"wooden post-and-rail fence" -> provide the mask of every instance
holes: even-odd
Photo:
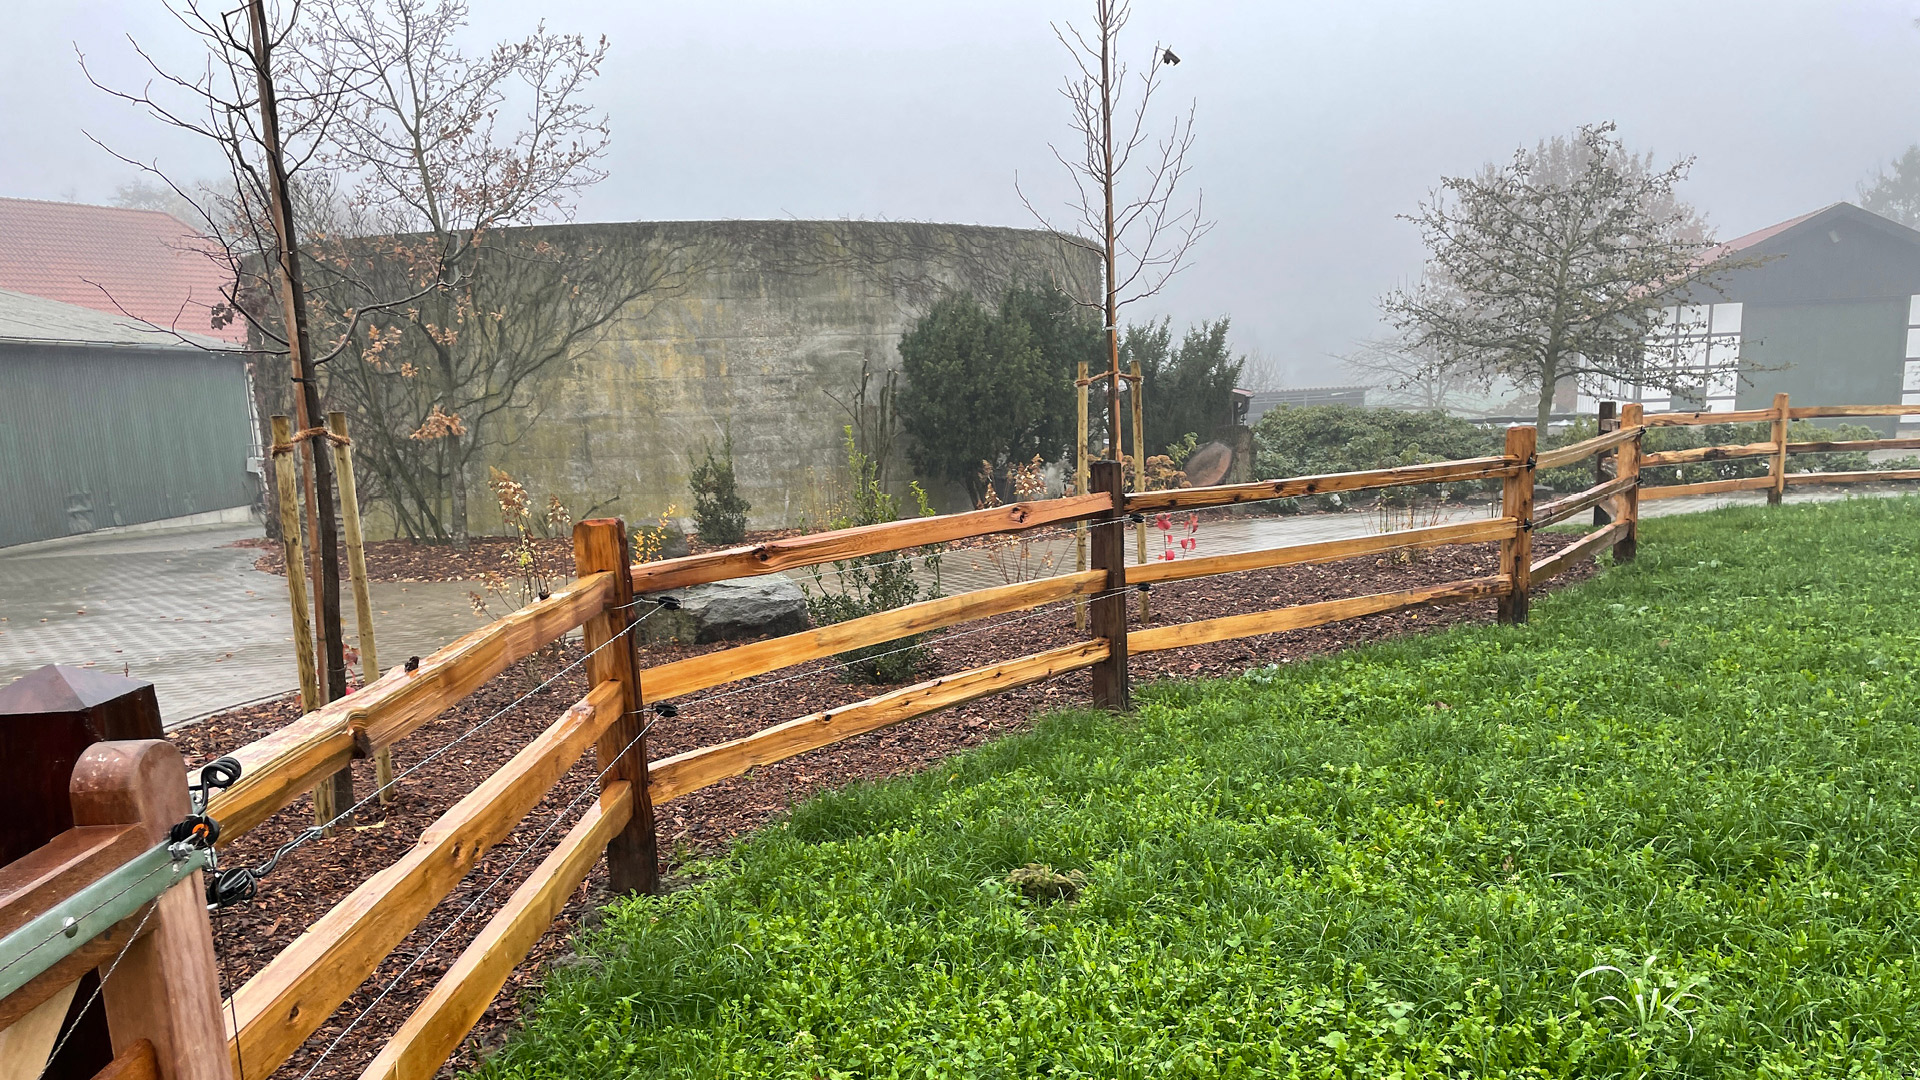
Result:
[[[208,801],[222,848],[310,792],[342,808],[332,781],[358,756],[381,756],[491,679],[579,629],[589,691],[432,824],[390,865],[374,872],[220,1002],[198,870],[204,851],[155,847],[155,839],[186,816],[186,770],[152,723],[117,721],[88,697],[26,680],[0,693],[0,769],[25,770],[40,803],[50,782],[66,815],[15,814],[0,872],[0,1077],[37,1076],[55,1032],[68,1032],[55,1077],[259,1080],[281,1066],[369,978],[383,961],[590,752],[595,769],[584,814],[483,927],[366,1068],[362,1080],[427,1080],[439,1070],[602,856],[614,890],[650,893],[659,884],[654,808],[749,770],[941,709],[1084,669],[1092,702],[1111,709],[1129,707],[1128,656],[1314,626],[1421,606],[1493,599],[1503,622],[1525,623],[1532,590],[1608,547],[1621,563],[1634,557],[1641,498],[1765,488],[1773,500],[1794,484],[1920,478],[1920,471],[1787,474],[1789,454],[1920,446],[1920,439],[1788,443],[1788,421],[1815,416],[1895,415],[1899,406],[1792,407],[1782,395],[1769,410],[1646,416],[1638,404],[1621,407],[1594,438],[1542,451],[1532,427],[1511,428],[1501,453],[1472,459],[1169,491],[1129,491],[1119,462],[1090,462],[1081,495],[835,531],[661,561],[630,565],[624,524],[608,519],[580,522],[574,533],[576,580],[407,667],[378,674],[365,643],[372,681],[343,700],[309,704],[301,718],[232,752],[240,778]],[[642,669],[632,628],[664,590],[1045,527],[1070,527],[1089,542],[1085,569],[958,594]],[[669,702],[771,672],[967,622],[1059,604],[1085,612],[1085,640],[941,676],[653,761],[647,749],[648,724],[673,712]],[[1389,533],[1128,566],[1126,524],[1148,513],[1225,507],[1320,494],[1498,481],[1498,517]],[[1465,544],[1497,545],[1496,574],[1404,590],[1128,629],[1129,595],[1157,584]],[[21,928],[41,925],[158,858],[165,888],[126,911],[102,909],[37,945]],[[1768,442],[1645,453],[1643,435],[1658,425],[1767,421]],[[1768,476],[1664,488],[1643,487],[1645,466],[1768,456]],[[282,498],[283,538],[298,641],[305,593],[296,498]],[[1536,473],[1594,460],[1592,487],[1535,504]],[[1547,557],[1534,558],[1533,532],[1592,512],[1597,528]],[[275,457],[283,492],[292,490],[291,454]],[[8,712],[35,714],[35,727],[9,726]],[[292,445],[286,423],[275,423],[275,447]]]

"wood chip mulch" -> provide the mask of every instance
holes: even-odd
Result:
[[[215,937],[227,991],[241,984],[356,886],[406,852],[426,827],[586,693],[578,648],[567,644],[501,675],[393,749],[401,780],[392,806],[368,805],[335,836],[296,847],[263,882],[256,901],[215,915]],[[1087,674],[1080,672],[917,719],[753,771],[656,808],[663,869],[670,876],[690,856],[724,851],[730,842],[780,819],[787,807],[822,789],[912,772],[990,739],[1026,729],[1038,714],[1085,702]],[[273,1076],[356,1077],[486,921],[587,807],[594,771],[590,760],[577,764],[537,808],[406,938],[369,979]],[[1408,562],[1367,558],[1320,566],[1280,568],[1164,585],[1153,591],[1153,626],[1495,574],[1495,545],[1438,548]],[[653,729],[648,752],[656,758],[739,736],[806,713],[850,703],[886,689],[843,682],[827,660],[694,695]],[[1297,660],[1368,642],[1493,618],[1494,602],[1478,601],[1134,657],[1133,678],[1234,676],[1255,665]],[[1082,639],[1065,604],[938,631],[925,677],[1003,661]],[[545,966],[570,960],[569,936],[607,900],[602,866],[574,896],[441,1074],[474,1065],[516,1027],[522,997],[536,987]],[[192,763],[203,762],[297,718],[291,696],[223,713],[170,734]],[[223,858],[228,865],[257,863],[311,821],[311,800],[302,798],[235,842]],[[645,666],[724,647],[664,644],[642,648]],[[1561,533],[1535,536],[1536,558],[1577,538]],[[360,796],[372,792],[371,761],[357,761],[352,769]],[[1589,561],[1552,582],[1554,588],[1592,575]],[[249,1066],[245,1080],[264,1080]]]

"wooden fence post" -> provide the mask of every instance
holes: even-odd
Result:
[[[343,411],[330,411],[328,415],[328,428],[334,436],[333,445],[343,521],[343,535],[348,557],[350,579],[352,584],[362,681],[362,686],[379,678],[382,672],[378,663],[362,530],[347,419]],[[380,746],[374,753],[378,800],[384,806],[392,803],[393,766],[390,747]]]
[[[1644,429],[1641,434],[1621,446],[1617,453],[1617,475],[1622,478],[1633,477],[1633,484],[1619,496],[1620,518],[1627,523],[1623,537],[1614,545],[1613,552],[1615,563],[1632,562],[1637,551],[1637,528],[1639,517],[1640,484],[1639,479]],[[1639,403],[1627,403],[1622,410],[1621,425],[1627,427],[1641,427],[1644,423],[1644,406]]]
[[[1089,430],[1089,366],[1085,361],[1078,363],[1076,380],[1077,412],[1075,495],[1089,494],[1090,465],[1088,452]],[[1076,571],[1088,570],[1088,534],[1085,521],[1076,523]],[[1074,603],[1074,626],[1077,632],[1087,628],[1087,602],[1077,597]]]
[[[1498,617],[1501,623],[1523,624],[1528,617],[1531,558],[1531,525],[1537,433],[1533,426],[1514,426],[1507,429],[1504,456],[1521,461],[1522,466],[1516,473],[1503,479],[1502,516],[1517,520],[1520,527],[1512,538],[1500,542],[1500,571],[1511,579],[1511,590],[1499,600]]]
[[[272,447],[280,515],[283,562],[287,578],[303,715],[319,709],[321,702],[313,628],[307,592],[306,563],[295,472],[295,459],[290,417],[282,415],[271,416]],[[352,805],[351,771],[344,769],[313,787],[314,823],[324,826],[339,814],[338,794],[344,789],[347,807]]]
[[[1773,407],[1775,415],[1771,423],[1771,439],[1776,448],[1770,459],[1770,474],[1773,484],[1768,490],[1768,505],[1781,505],[1786,483],[1786,449],[1790,416],[1789,409],[1789,394],[1782,392],[1775,395]]]
[[[1091,636],[1107,640],[1110,656],[1092,667],[1092,697],[1094,706],[1123,712],[1130,708],[1130,689],[1128,680],[1125,531],[1125,482],[1123,465],[1118,461],[1106,460],[1091,463],[1091,491],[1107,493],[1114,499],[1113,508],[1103,511],[1092,527],[1092,567],[1107,572],[1102,594],[1089,604]]]
[[[1595,473],[1594,481],[1597,486],[1617,476],[1617,449],[1595,455],[1594,462]],[[1599,402],[1597,417],[1597,434],[1604,434],[1618,430],[1617,403],[1613,401]],[[1593,507],[1593,524],[1597,527],[1604,527],[1611,522],[1612,516],[1604,500]]]
[[[17,861],[75,824],[69,788],[74,767],[90,746],[103,740],[161,739],[162,721],[152,684],[94,670],[48,665],[26,674],[0,690],[0,866]],[[59,1026],[73,1032],[67,1044],[41,1075],[43,1080],[88,1080],[113,1058],[103,1005],[93,1000],[99,973],[90,972],[79,979]]]
[[[621,519],[589,519],[575,524],[573,539],[577,577],[610,570],[615,578],[605,611],[584,623],[582,647],[593,655],[589,663],[590,684],[617,682],[622,685],[623,713],[596,742],[596,760],[603,773],[599,782],[603,789],[621,779],[633,783],[633,811],[627,825],[607,846],[610,887],[616,893],[656,893],[658,889],[658,861],[654,816],[648,785],[647,756],[642,710],[643,701],[635,635],[629,632],[636,618],[626,528]]]
[[[221,1008],[220,985],[202,874],[198,872],[159,897],[147,918],[147,932],[126,948],[101,987],[115,1055],[131,1053],[143,1039],[151,1043],[161,1080],[233,1080]],[[185,765],[178,749],[162,739],[95,743],[75,765],[70,788],[74,822],[77,826],[138,824],[145,829],[152,844],[167,840],[171,827],[190,813]]]

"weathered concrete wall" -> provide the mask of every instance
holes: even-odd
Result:
[[[845,481],[842,429],[849,418],[834,398],[849,401],[864,361],[876,370],[898,368],[898,339],[934,299],[950,289],[990,294],[1012,279],[1052,280],[1083,296],[1098,279],[1097,261],[1053,234],[1033,230],[885,222],[726,221],[555,226],[525,230],[557,244],[589,243],[606,252],[631,244],[675,251],[693,269],[672,294],[635,305],[569,365],[546,382],[495,436],[475,471],[472,508],[474,531],[495,531],[499,520],[484,487],[487,464],[501,467],[523,483],[539,504],[556,493],[577,512],[616,513],[633,522],[655,518],[671,506],[687,517],[689,457],[732,432],[738,474],[754,527],[798,526],[823,509],[830,484]],[[942,510],[958,510],[956,493],[936,492]]]

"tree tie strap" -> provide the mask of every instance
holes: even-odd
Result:
[[[276,456],[292,452],[299,442],[314,438],[323,438],[339,446],[352,446],[352,441],[348,436],[337,434],[325,427],[316,426],[302,430],[291,435],[287,443],[276,443],[271,449],[271,453]]]

